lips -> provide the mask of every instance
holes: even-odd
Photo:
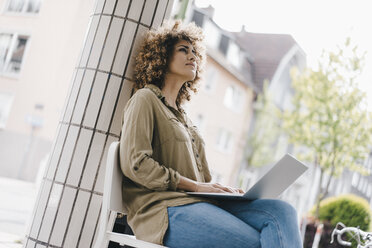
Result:
[[[188,63],[185,65],[189,65],[192,66],[195,70],[196,66],[194,63]]]

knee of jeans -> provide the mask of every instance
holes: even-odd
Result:
[[[231,245],[228,247],[241,247],[260,248],[261,246],[260,235],[250,235],[247,233],[241,233],[237,232],[233,234],[232,234],[228,241]]]
[[[290,204],[284,201],[280,200],[273,200],[272,205],[273,203],[273,208],[277,210],[285,216],[297,216],[297,212],[295,208]]]

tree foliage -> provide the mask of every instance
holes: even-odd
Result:
[[[301,158],[312,162],[320,168],[321,174],[318,189],[317,205],[326,196],[331,178],[340,174],[345,168],[365,174],[363,163],[367,157],[370,150],[372,129],[371,114],[366,108],[366,95],[358,88],[356,80],[362,69],[364,55],[359,55],[357,47],[351,45],[350,39],[347,39],[344,45],[338,48],[336,52],[324,52],[318,70],[308,69],[301,73],[296,70],[292,70],[291,74],[293,82],[294,95],[292,108],[284,112],[282,116],[284,129],[288,135],[290,142],[301,149]],[[324,172],[329,174],[326,188],[322,190],[321,186],[324,179]]]
[[[319,220],[324,221],[329,221],[334,227],[339,222],[341,222],[347,226],[358,227],[366,231],[370,229],[371,215],[370,207],[367,201],[363,198],[353,195],[342,195],[340,196],[327,198],[321,202],[319,212]]]

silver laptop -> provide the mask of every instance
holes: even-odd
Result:
[[[243,200],[250,200],[266,198],[275,198],[279,196],[283,192],[299,177],[309,168],[305,164],[299,161],[290,154],[286,154],[263,175],[245,194],[231,193],[214,193],[192,192],[187,192],[187,194],[195,196],[199,196],[218,199]]]

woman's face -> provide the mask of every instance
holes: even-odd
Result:
[[[197,69],[196,57],[194,49],[192,45],[188,42],[184,40],[180,40],[180,41],[176,43],[173,50],[173,54],[170,60],[169,64],[168,73],[178,78],[184,82],[186,82],[194,80],[196,75]]]

